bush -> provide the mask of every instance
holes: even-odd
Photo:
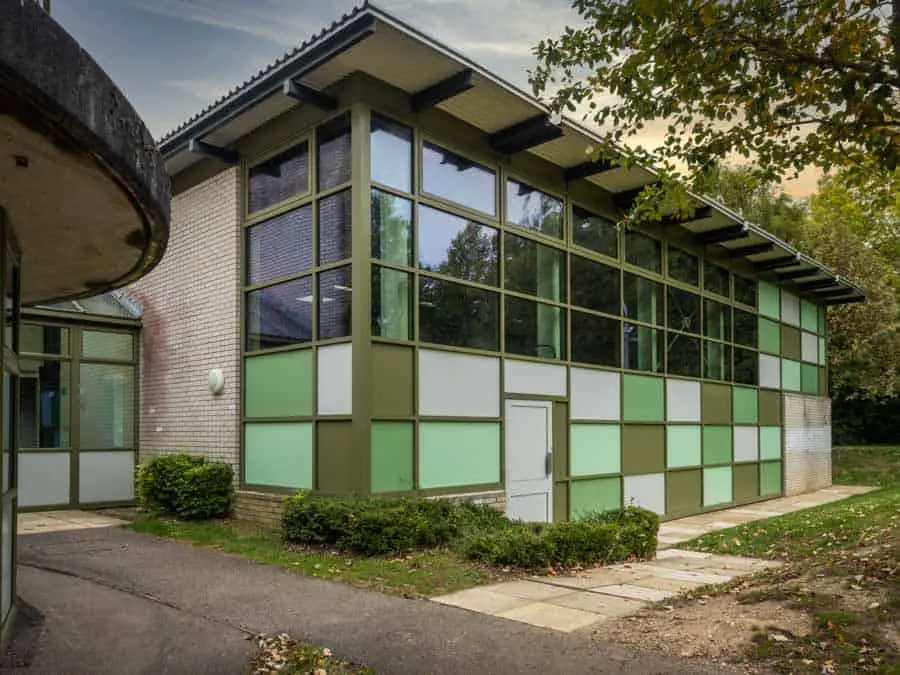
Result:
[[[234,499],[233,470],[229,465],[219,462],[210,462],[205,458],[179,453],[153,457],[138,468],[136,483],[137,502],[142,508],[169,513],[183,519],[203,519],[226,516],[230,513]]]

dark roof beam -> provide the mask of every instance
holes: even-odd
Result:
[[[713,245],[745,238],[749,237],[749,228],[744,224],[737,224],[713,230],[697,233],[698,240],[704,245]]]
[[[819,304],[825,305],[844,304],[851,304],[865,301],[865,296],[857,295],[850,295],[820,300]]]
[[[838,282],[838,280],[834,278],[830,278],[826,279],[819,279],[808,281],[797,282],[796,286],[801,290],[806,291],[812,291],[820,289],[823,289],[835,286]]]
[[[563,132],[561,127],[551,122],[548,115],[542,114],[518,123],[489,135],[488,141],[492,149],[502,154],[511,155],[548,142],[562,136]]]
[[[639,194],[643,191],[646,186],[642,186],[613,194],[613,201],[616,206],[624,210],[630,209],[633,205]]]
[[[569,167],[564,170],[565,181],[569,183],[601,173],[607,172],[619,166],[606,158],[595,161],[589,161]]]
[[[329,112],[336,110],[338,106],[338,101],[333,97],[320,91],[299,83],[292,79],[287,79],[283,82],[282,89],[282,93],[286,96],[295,100],[301,103],[311,105],[324,111]]]
[[[779,281],[791,280],[800,278],[809,277],[818,274],[819,270],[816,268],[803,268],[795,270],[790,270],[783,272],[776,272],[776,276]]]
[[[774,248],[774,244],[770,241],[736,248],[728,249],[731,256],[734,257],[757,255],[771,252]]]
[[[452,98],[474,87],[472,80],[473,74],[472,69],[464,69],[448,77],[413,94],[411,98],[411,108],[413,112],[418,112],[435,106],[444,101]]]
[[[795,255],[788,256],[783,256],[754,263],[755,267],[757,271],[770,271],[793,266],[799,263],[799,256]]]
[[[660,222],[663,227],[672,227],[712,217],[714,214],[713,208],[708,205],[697,207],[690,216],[682,217],[671,215],[664,216]]]
[[[216,146],[196,138],[189,139],[188,152],[214,158],[231,165],[238,163],[240,158],[236,151],[222,147]]]
[[[852,289],[845,287],[832,288],[834,289],[823,290],[815,292],[815,297],[821,299],[853,293],[854,292]]]

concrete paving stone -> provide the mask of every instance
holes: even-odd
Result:
[[[709,566],[729,570],[752,572],[768,568],[780,567],[781,563],[774,561],[768,561],[754,558],[720,555],[713,555],[705,561]]]
[[[641,568],[640,571],[645,571],[649,572],[654,576],[661,578],[679,580],[691,582],[698,582],[704,584],[715,584],[724,583],[730,581],[733,577],[727,576],[696,572],[692,571],[668,569],[661,567],[647,569]]]
[[[474,588],[431,599],[441,604],[450,605],[475,612],[492,615],[498,615],[503,612],[532,603],[529,600],[496,593],[484,588]]]
[[[667,579],[649,576],[633,582],[633,585],[640,586],[653,589],[678,593],[705,585],[704,583],[698,582],[691,582],[680,580]]]
[[[491,592],[503,594],[508,596],[530,600],[542,600],[569,593],[570,589],[564,587],[563,588],[539,581],[519,580],[515,581],[496,584],[489,586]]]
[[[569,594],[551,599],[547,603],[559,606],[591,612],[605,618],[622,616],[633,614],[645,608],[647,603],[612,595],[606,595],[598,593],[574,592]]]
[[[604,619],[600,615],[582,610],[540,602],[536,602],[498,614],[497,616],[566,633],[589,626]]]
[[[649,602],[658,602],[674,596],[677,592],[663,590],[628,584],[620,584],[601,587],[590,591],[592,593],[622,597],[633,600]]]
[[[695,559],[680,557],[674,557],[661,560],[654,560],[647,563],[648,565],[659,566],[668,569],[692,570],[697,571],[711,566],[713,564],[703,559]]]
[[[705,560],[713,558],[713,554],[706,552],[695,551],[679,549],[668,549],[668,550],[657,553],[656,559],[661,560],[671,558],[685,558]]]
[[[545,579],[544,583],[569,590],[576,589],[589,589],[617,583],[629,583],[641,578],[641,574],[629,571],[621,571],[610,568],[602,568],[594,570],[589,570],[576,576],[561,576]]]

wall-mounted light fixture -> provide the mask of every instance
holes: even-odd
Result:
[[[209,371],[208,380],[210,391],[214,395],[218,395],[224,390],[225,380],[223,372],[219,369],[213,369]]]

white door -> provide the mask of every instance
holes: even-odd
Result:
[[[507,400],[505,410],[505,437],[507,512],[509,518],[532,522],[548,522],[552,520],[552,469],[551,462],[552,440],[552,403],[544,401]]]

